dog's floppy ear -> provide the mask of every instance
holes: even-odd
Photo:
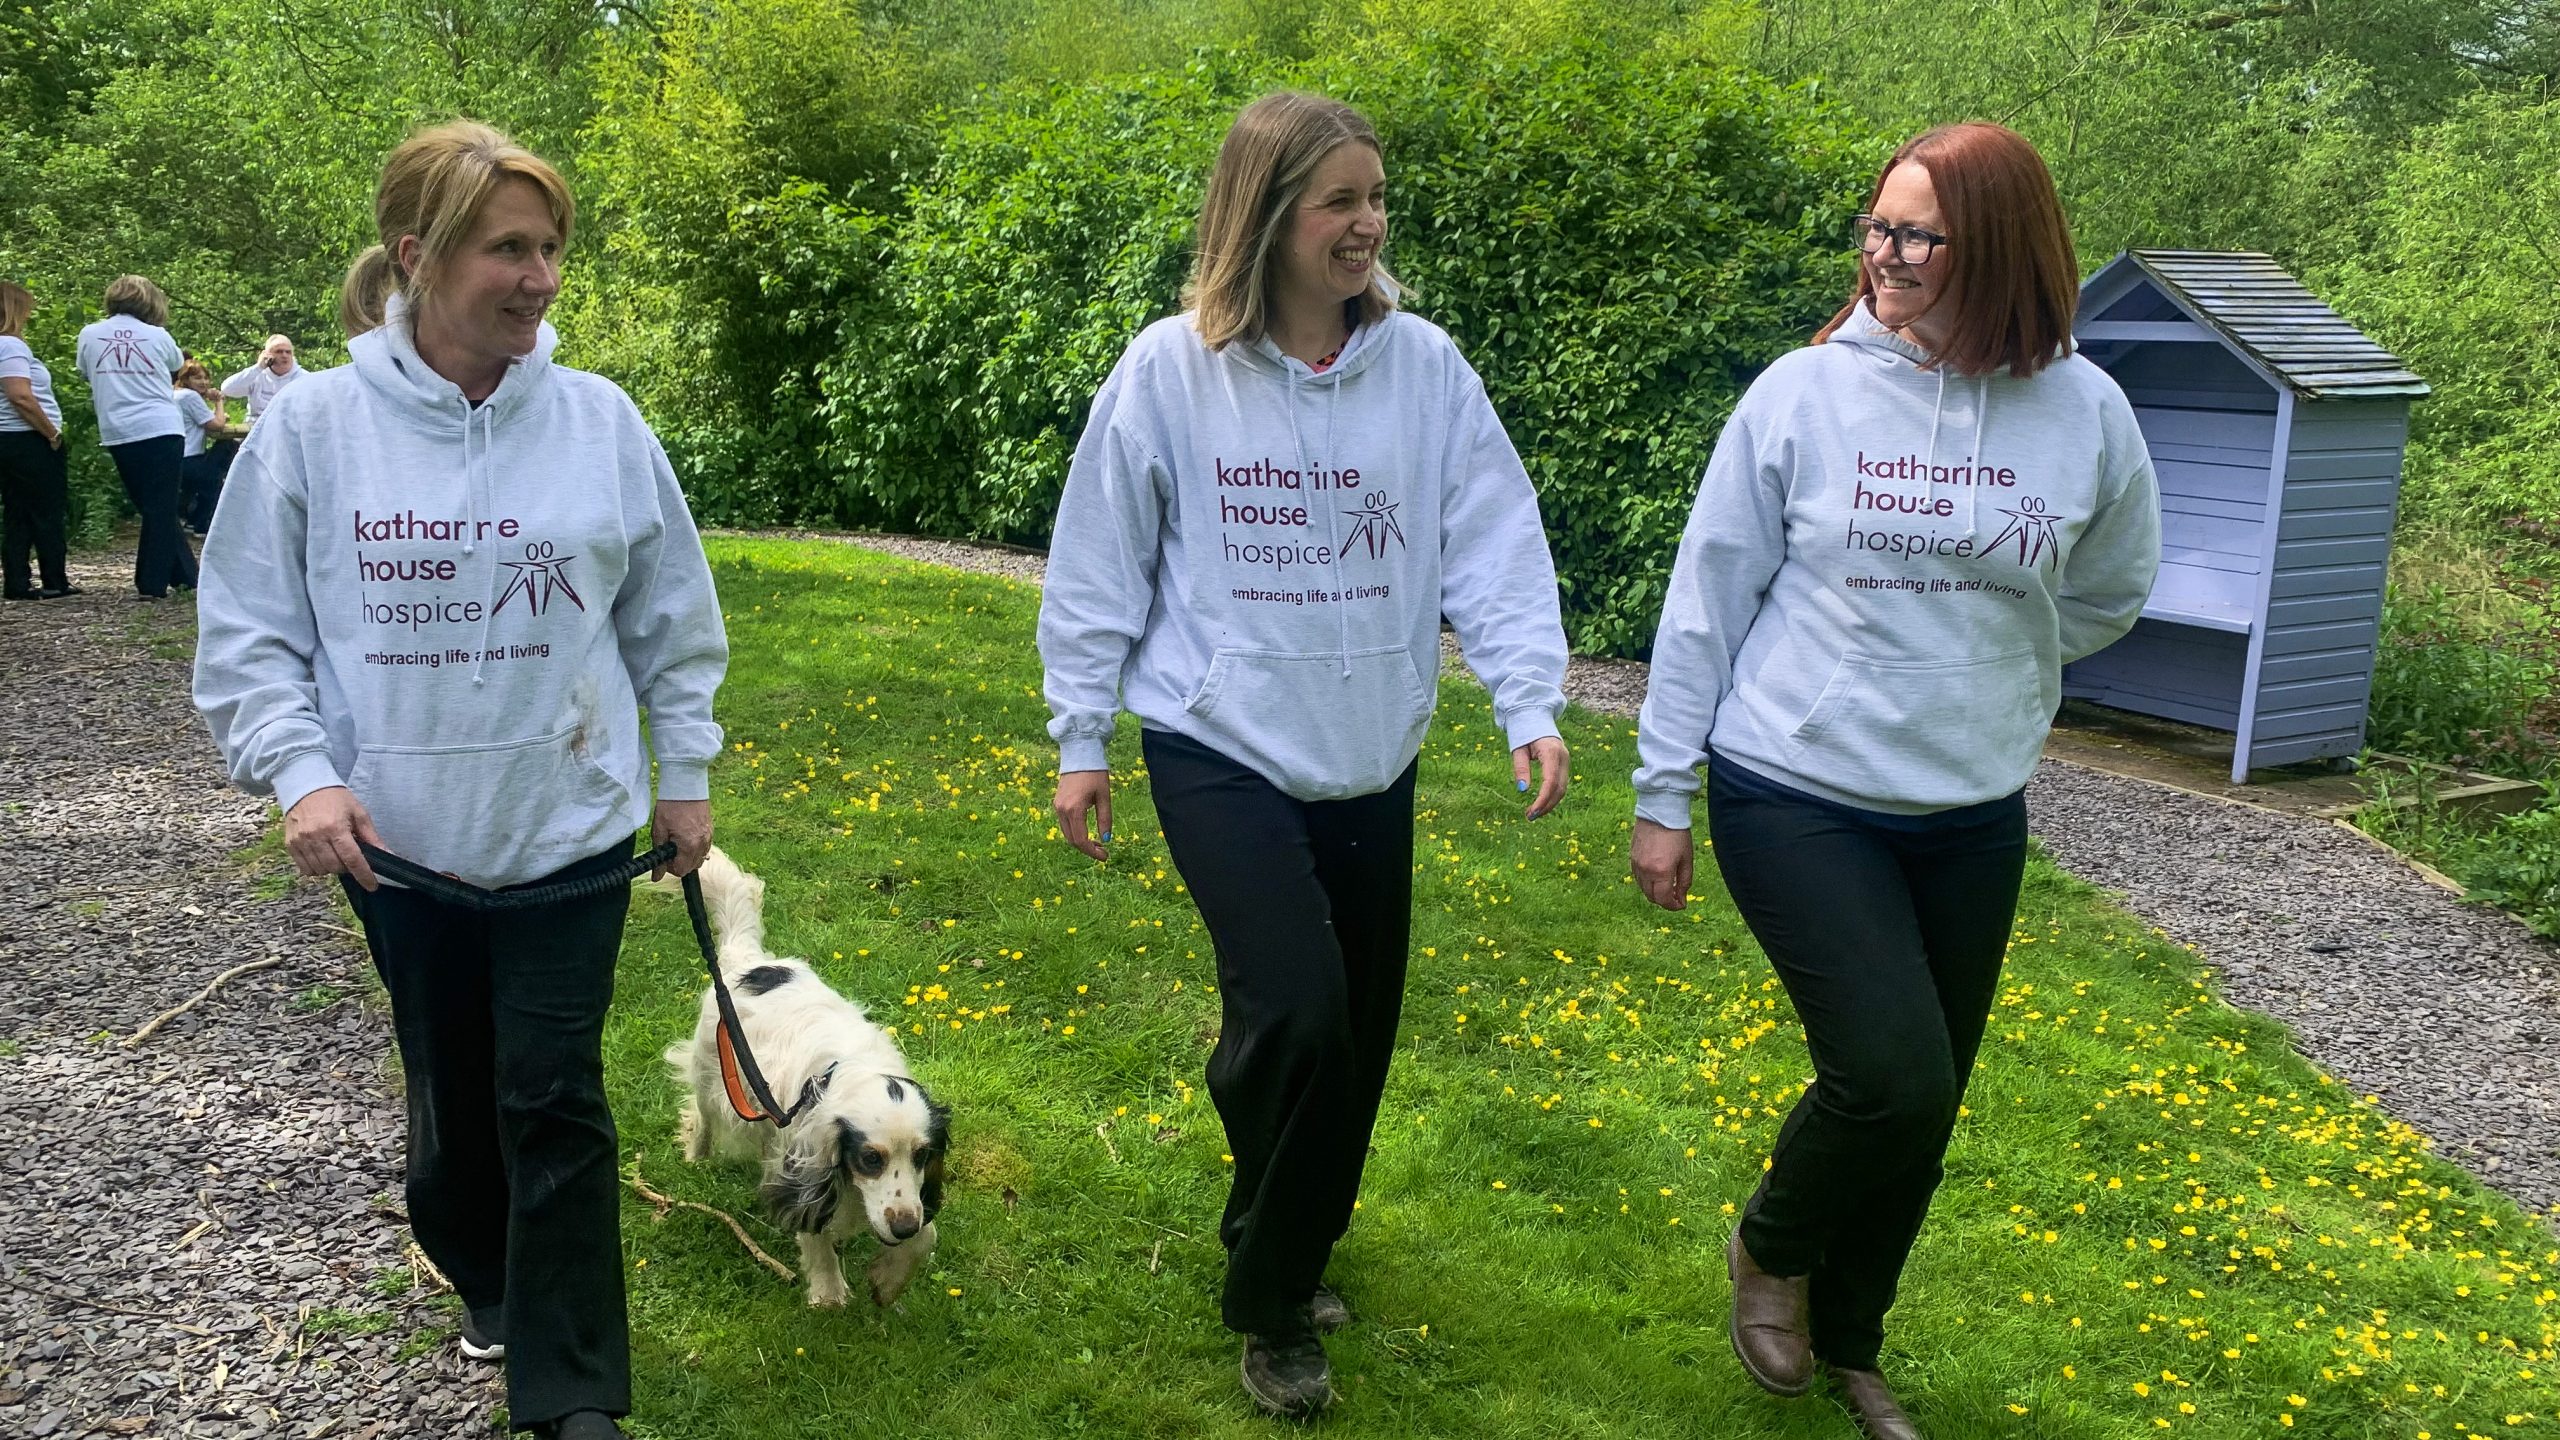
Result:
[[[920,1198],[926,1222],[931,1222],[942,1205],[945,1159],[949,1146],[949,1107],[935,1102],[919,1088],[919,1093],[925,1098],[928,1112],[927,1138],[930,1157],[920,1176]]]
[[[833,1218],[839,1199],[838,1159],[842,1151],[841,1136],[830,1129],[811,1142],[790,1146],[784,1151],[778,1173],[770,1174],[759,1192],[775,1225],[791,1232],[813,1234],[823,1232]]]

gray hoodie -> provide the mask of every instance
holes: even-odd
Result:
[[[1472,369],[1440,328],[1401,310],[1358,330],[1322,375],[1262,340],[1210,351],[1186,314],[1156,322],[1134,340],[1096,397],[1061,496],[1038,630],[1062,771],[1107,769],[1105,747],[1119,708],[1235,759],[1299,800],[1335,799],[1383,791],[1416,756],[1436,705],[1440,618],[1447,615],[1514,748],[1555,733],[1566,657],[1553,568],[1531,483]]]
[[[2128,401],[2107,373],[2074,353],[2023,379],[1923,369],[1926,353],[1883,329],[1862,306],[1829,341],[1782,356],[1751,386],[1718,440],[1674,565],[1640,722],[1637,814],[1684,829],[1707,747],[1774,781],[1827,800],[1886,813],[1919,814],[2001,798],[2026,784],[2058,703],[2060,666],[2113,643],[2137,620],[2159,564],[2159,504],[2152,464]]]
[[[396,301],[389,321],[350,343],[351,365],[310,375],[278,394],[238,456],[203,557],[195,696],[236,783],[289,809],[316,788],[349,785],[393,852],[484,887],[525,883],[628,838],[650,812],[650,775],[637,710],[647,704],[662,799],[703,800],[723,736],[710,711],[728,657],[721,614],[698,535],[666,458],[630,400],[607,379],[552,365],[550,329],[478,408],[421,361]]]

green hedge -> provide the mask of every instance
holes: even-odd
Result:
[[[1392,265],[1421,292],[1413,308],[1450,330],[1480,372],[1539,486],[1577,649],[1635,654],[1649,641],[1673,550],[1716,430],[1751,377],[1827,317],[1850,281],[1844,227],[1882,148],[1827,104],[1676,48],[1613,54],[1591,44],[1509,56],[1432,42],[1293,67],[1264,67],[1236,54],[1203,58],[1179,74],[1030,89],[999,97],[945,135],[938,162],[888,232],[876,308],[820,370],[829,459],[855,522],[1036,542],[1044,537],[1091,395],[1136,330],[1176,308],[1201,181],[1227,123],[1244,100],[1283,83],[1324,91],[1361,106],[1379,126],[1388,154]]]

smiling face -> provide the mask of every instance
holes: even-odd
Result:
[[[1379,152],[1365,143],[1346,142],[1335,147],[1318,164],[1286,223],[1275,256],[1273,308],[1285,312],[1314,302],[1338,304],[1358,298],[1372,282],[1387,229],[1384,170]]]
[[[529,180],[512,177],[501,182],[482,207],[470,235],[447,255],[417,316],[417,348],[430,365],[470,393],[484,383],[491,389],[509,362],[534,350],[546,310],[558,291],[563,237],[542,190]],[[400,247],[402,265],[414,268],[420,251],[417,236],[403,236]]]
[[[1885,244],[1861,259],[1873,290],[1872,305],[1878,321],[1889,329],[1901,332],[1933,351],[1941,349],[1953,312],[1935,313],[1951,271],[1947,246],[1941,246],[1927,263],[1914,266],[1901,261],[1895,245]],[[1885,224],[1915,226],[1943,235],[1948,231],[1929,172],[1917,162],[1905,160],[1888,174],[1871,209],[1874,216]]]

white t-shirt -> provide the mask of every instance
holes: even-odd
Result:
[[[279,391],[298,380],[307,372],[297,364],[279,376],[261,364],[255,364],[227,378],[220,387],[224,396],[247,399],[249,419],[254,422]]]
[[[175,387],[173,393],[184,428],[182,434],[182,457],[193,457],[204,453],[209,439],[204,426],[216,420],[214,410],[201,394],[191,388]]]
[[[77,369],[90,382],[102,445],[111,446],[185,432],[172,391],[175,373],[183,363],[182,351],[166,330],[129,316],[109,316],[84,327],[77,340]]]
[[[21,378],[29,380],[35,400],[58,432],[61,426],[60,410],[53,392],[48,369],[21,337],[0,335],[0,379]],[[0,432],[31,432],[33,428],[12,404],[0,397]]]

